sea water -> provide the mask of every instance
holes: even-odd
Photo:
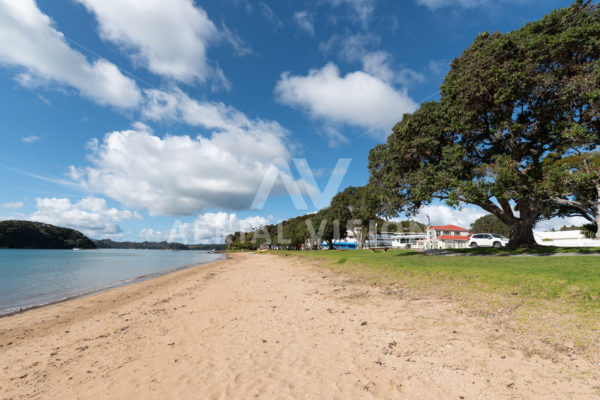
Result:
[[[0,249],[0,315],[50,303],[157,276],[175,270],[210,262],[224,258],[223,255],[200,251],[131,250],[113,249],[87,250],[46,250]]]

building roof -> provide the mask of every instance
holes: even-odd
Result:
[[[470,236],[449,235],[443,235],[436,238],[438,240],[469,240]]]
[[[469,230],[455,225],[445,225],[443,226],[433,226],[429,228],[432,230],[438,230],[457,231],[467,231]]]

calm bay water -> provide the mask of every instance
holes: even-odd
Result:
[[[0,315],[35,306],[42,305],[112,287],[150,277],[178,269],[222,259],[223,255],[199,251],[130,250],[107,249],[78,251],[68,250],[38,250],[0,249]]]

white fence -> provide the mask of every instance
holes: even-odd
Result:
[[[539,245],[546,246],[573,247],[600,247],[600,240],[585,238],[584,234],[580,231],[560,231],[552,232],[534,231],[534,238]]]

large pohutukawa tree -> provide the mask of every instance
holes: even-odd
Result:
[[[481,33],[464,53],[452,62],[451,68],[442,85],[440,102],[424,103],[419,110],[405,116],[394,128],[387,142],[372,149],[369,158],[372,184],[378,185],[384,190],[388,204],[393,210],[413,212],[423,205],[435,199],[442,199],[455,206],[462,202],[476,205],[493,214],[510,227],[510,242],[512,246],[534,246],[533,227],[541,217],[553,215],[557,203],[550,201],[561,196],[548,182],[556,177],[543,161],[550,154],[567,157],[575,152],[590,152],[599,145],[600,65],[600,12],[598,6],[582,0],[567,8],[555,10],[539,21],[527,24],[519,30],[508,33]]]

